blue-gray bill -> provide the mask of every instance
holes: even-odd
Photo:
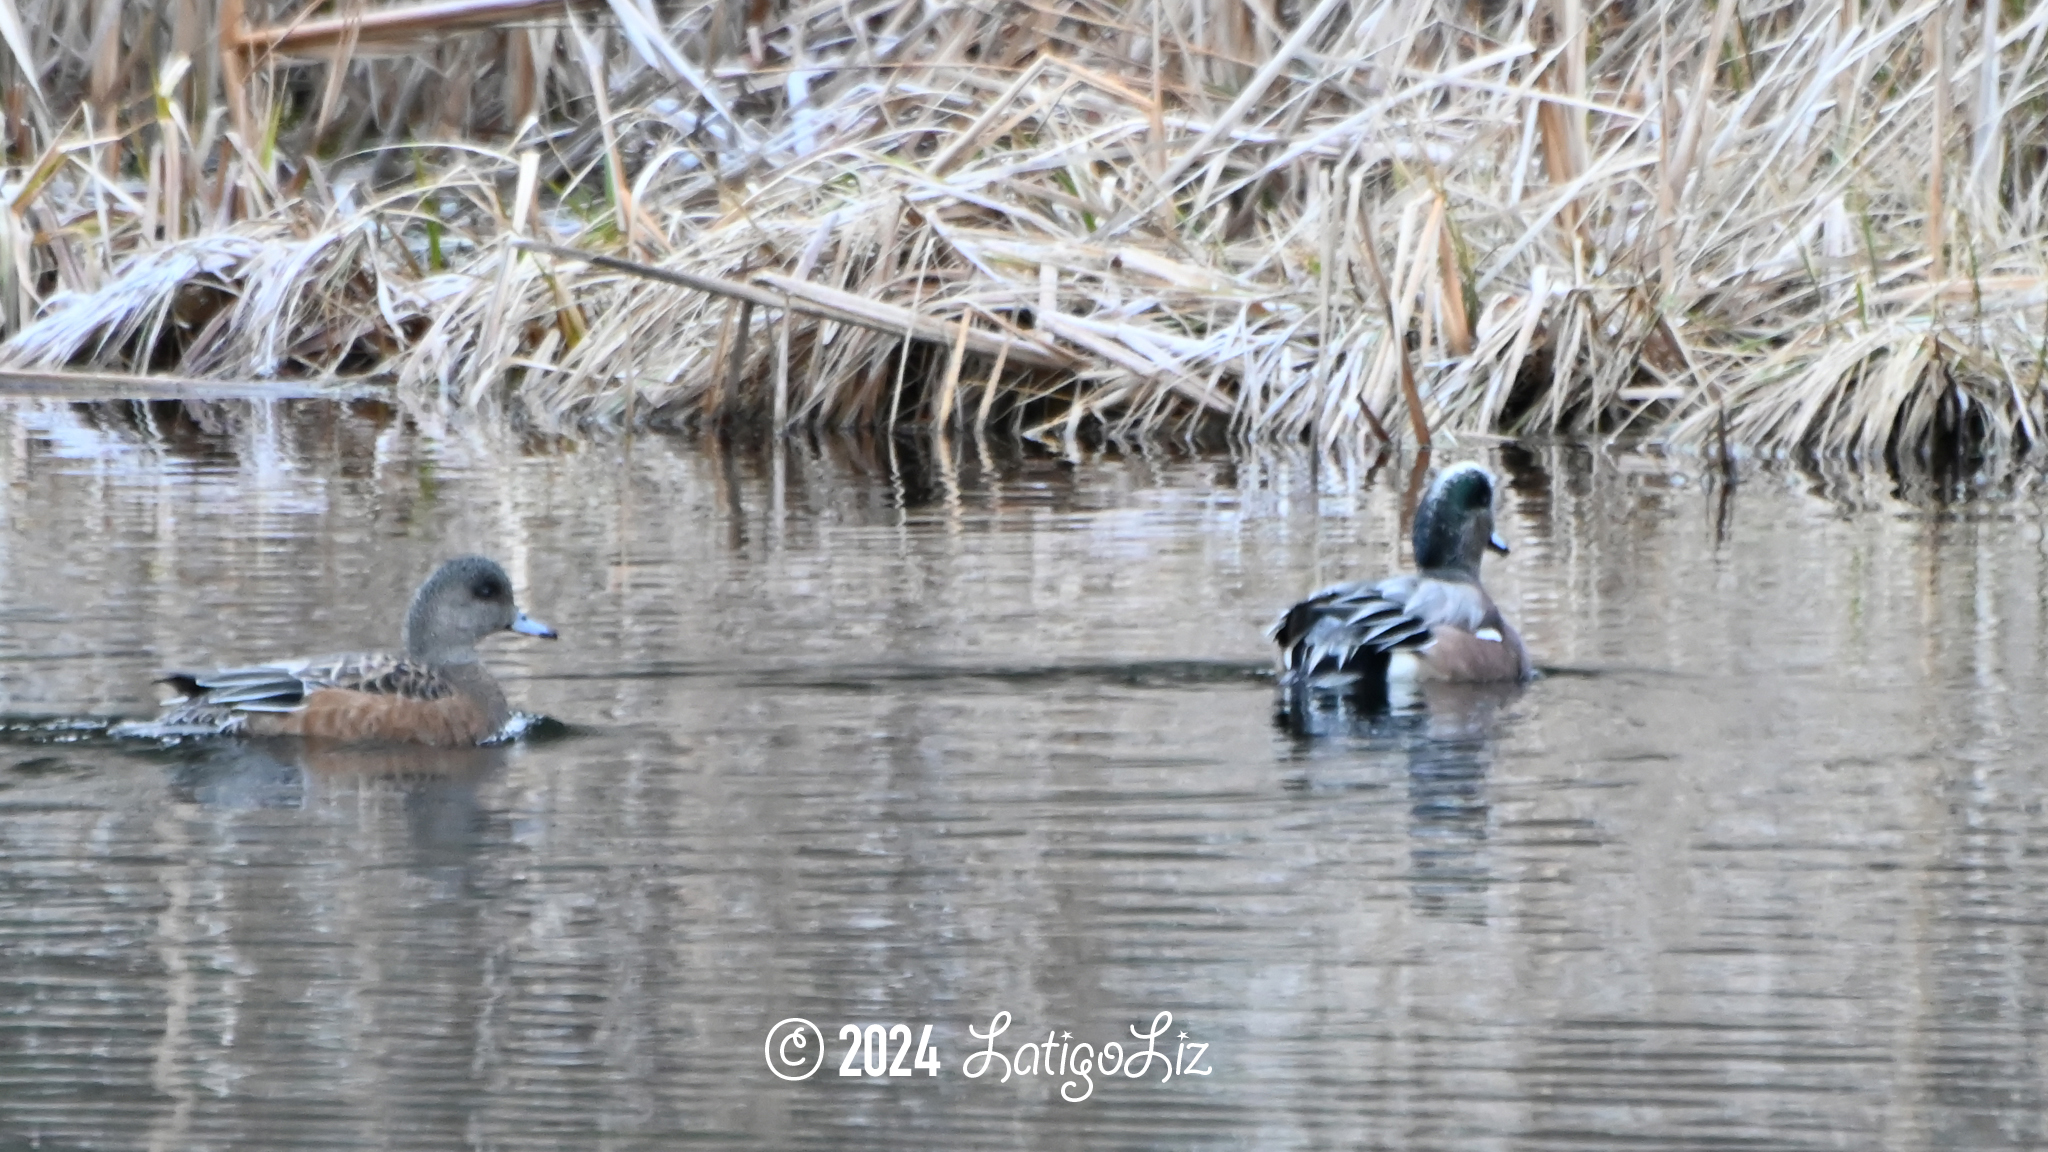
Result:
[[[555,639],[559,636],[554,629],[543,622],[534,619],[520,611],[509,626],[510,630],[523,634],[548,639]]]

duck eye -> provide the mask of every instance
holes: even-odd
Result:
[[[475,597],[482,600],[491,600],[496,599],[503,595],[503,590],[497,582],[490,580],[484,580],[473,585],[472,592]]]

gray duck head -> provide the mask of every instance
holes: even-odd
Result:
[[[1445,469],[1430,486],[1419,507],[1413,529],[1412,542],[1417,566],[1422,572],[1455,572],[1477,581],[1482,558],[1489,548],[1504,554],[1509,548],[1495,532],[1493,518],[1494,476],[1478,463],[1463,462]]]
[[[493,633],[506,630],[552,639],[557,635],[550,627],[525,615],[515,606],[510,579],[499,565],[486,557],[463,556],[444,563],[420,586],[413,599],[404,625],[404,644],[407,657],[435,664],[463,664],[477,661],[476,644]]]

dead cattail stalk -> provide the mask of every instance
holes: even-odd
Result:
[[[40,77],[40,68],[15,0],[0,0],[0,42],[4,42],[16,62],[18,82],[10,87],[7,110],[8,118],[15,123],[17,132],[27,129],[32,114],[35,125],[45,136],[49,135],[48,111]],[[17,142],[15,151],[24,157],[32,150],[33,145]],[[20,98],[24,83],[28,95],[34,96],[32,107]]]
[[[1670,175],[1676,159],[1672,136],[1675,123],[1676,98],[1674,92],[1667,28],[1660,17],[1658,35],[1658,168],[1665,177],[1656,181],[1656,216],[1652,227],[1657,243],[1660,294],[1668,294],[1674,289],[1676,281],[1676,189]]]
[[[1678,227],[1678,216],[1683,211],[1687,186],[1709,104],[1708,99],[1718,67],[1721,46],[1725,41],[1738,0],[1720,0],[1716,5],[1712,27],[1702,47],[1679,141],[1664,175],[1661,203],[1668,203],[1670,207],[1659,228],[1668,265],[1663,289],[1667,294],[1678,290],[1675,251],[1677,240],[1671,233]]]
[[[969,318],[964,312],[958,321],[958,335],[952,347],[933,417],[933,423],[942,429],[952,417],[956,393],[964,361],[970,328]]]
[[[538,151],[530,149],[519,154],[519,164],[512,209],[505,226],[516,236],[525,236],[536,221],[539,168],[540,157]]]
[[[594,44],[572,16],[571,29],[580,50],[590,82],[603,144],[616,225],[627,246],[628,255],[637,259],[640,249],[632,192],[619,150],[618,139],[607,92],[603,61]]]
[[[1369,209],[1365,215],[1362,245],[1367,264],[1379,292],[1386,329],[1384,339],[1390,342],[1399,363],[1401,389],[1415,443],[1420,451],[1427,453],[1431,445],[1428,425],[1405,343],[1405,333],[1397,327],[1392,292],[1377,253],[1375,236]],[[1378,426],[1378,420],[1374,416],[1373,423]]]
[[[1320,169],[1315,173],[1318,219],[1319,246],[1316,313],[1320,347],[1315,362],[1313,387],[1318,394],[1325,394],[1335,360],[1339,323],[1333,308],[1333,285],[1337,260],[1338,240],[1342,229],[1336,189],[1341,184],[1338,175],[1326,169]],[[1311,423],[1310,442],[1317,452],[1323,449],[1322,429]]]
[[[1934,87],[1926,203],[1926,246],[1929,265],[1928,280],[1937,285],[1946,279],[1944,221],[1944,190],[1949,108],[1952,100],[1946,56],[1948,2],[1939,0],[1923,25],[1923,56]]]
[[[340,100],[349,65],[354,53],[359,35],[363,8],[362,0],[344,0],[342,7],[345,25],[343,33],[331,49],[327,65],[327,77],[315,122],[313,136],[316,144],[323,139],[328,125]]]
[[[235,26],[234,43],[238,48],[281,56],[324,58],[346,40],[353,40],[365,51],[396,52],[457,32],[482,28],[505,27],[562,16],[566,10],[601,7],[604,0],[449,0],[445,2],[389,7],[367,12],[344,12],[339,16],[296,20],[286,25],[251,29],[241,26],[239,10],[234,26],[222,21],[224,39]],[[239,9],[241,0],[224,0],[223,9],[230,3]]]
[[[1999,69],[1999,27],[2000,3],[1987,2],[1981,5],[1981,31],[1979,43],[1978,91],[1972,134],[1972,161],[1969,179],[1974,190],[1975,208],[1981,216],[1991,216],[1998,211],[1998,188],[2002,181],[2002,136],[2003,113],[1998,81]]]
[[[777,326],[776,366],[771,416],[773,427],[779,431],[788,427],[789,376],[791,353],[791,331],[795,316],[785,293],[781,314]]]
[[[1473,349],[1473,339],[1465,301],[1465,290],[1457,252],[1457,246],[1446,200],[1439,194],[1433,213],[1439,226],[1437,231],[1439,250],[1439,281],[1446,345],[1452,355],[1461,358],[1470,355]]]
[[[1850,111],[1857,103],[1857,68],[1845,68],[1837,80],[1835,118],[1837,133],[1844,145],[1848,145],[1848,135],[1853,122]],[[1860,0],[1840,0],[1837,24],[1838,42],[1845,42],[1856,33],[1861,23]]]
[[[116,88],[121,51],[121,32],[122,0],[96,0],[93,9],[92,41],[89,51],[92,60],[89,99],[100,132],[119,138],[119,112]],[[112,176],[120,170],[121,147],[118,142],[100,154],[103,171]]]
[[[1552,187],[1565,188],[1574,184],[1589,165],[1584,107],[1586,75],[1582,29],[1583,19],[1578,0],[1552,0],[1551,19],[1559,59],[1545,73],[1546,87],[1570,97],[1570,102],[1543,100],[1538,107],[1538,125],[1542,140],[1546,172]],[[1575,246],[1583,240],[1580,208],[1575,198],[1561,209],[1558,216],[1560,226]]]
[[[525,28],[510,28],[505,31],[504,78],[505,128],[516,136],[522,133],[527,123],[535,117],[538,107],[540,84],[540,71],[534,45],[534,34]]]
[[[716,424],[722,424],[726,416],[726,408],[731,399],[734,383],[730,363],[730,356],[734,341],[733,321],[738,305],[736,301],[722,311],[715,350],[710,358],[711,383],[702,404],[702,410],[706,418]]]
[[[749,299],[739,301],[737,320],[725,374],[725,394],[736,402],[744,380],[744,373],[748,357],[754,302]]]
[[[161,153],[161,169],[164,240],[176,241],[183,232],[185,179],[184,158],[190,141],[176,93],[191,61],[181,57],[173,57],[157,80],[155,105]]]
[[[976,418],[976,429],[978,434],[985,431],[1011,347],[1011,342],[1006,336],[998,350],[985,383]]]
[[[244,0],[220,0],[216,15],[218,48],[226,97],[233,129],[245,148],[253,141],[253,122],[248,90],[250,63],[248,49],[244,42],[245,20]]]

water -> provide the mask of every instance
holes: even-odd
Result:
[[[82,406],[27,400],[0,409],[0,711],[0,1147],[788,1147],[2005,1148],[2048,1140],[2048,925],[2042,758],[2048,575],[2040,495],[2024,483],[1953,505],[1897,497],[1879,480],[1755,468],[1727,495],[1691,464],[1564,449],[1486,457],[1508,474],[1501,528],[1516,548],[1487,577],[1550,674],[1520,694],[1480,694],[1310,740],[1274,728],[1262,628],[1291,595],[1393,566],[1404,476],[1310,473],[1306,458],[1139,454],[1066,460],[973,444],[790,443],[779,455],[663,438],[579,444],[318,401]],[[150,711],[154,668],[392,643],[403,598],[440,558],[471,549],[497,556],[562,641],[492,640],[489,655],[516,705],[561,722],[513,746],[450,753],[108,741],[95,724]],[[1154,1025],[1181,1076],[1076,1076],[963,1074],[999,1012],[1005,1056],[1054,1032],[1061,1062]],[[843,1024],[931,1026],[940,1074],[841,1078]],[[820,1025],[828,1058],[810,1081],[782,1082],[766,1066],[765,1033],[787,1016]]]

